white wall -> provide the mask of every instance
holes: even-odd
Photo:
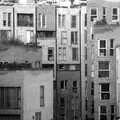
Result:
[[[23,106],[24,104],[24,120],[32,120],[32,116],[35,115],[35,112],[41,112],[41,118],[42,116],[41,120],[49,120],[53,119],[53,72],[51,71],[31,71],[27,72],[24,72],[25,77],[24,80],[24,101]],[[44,93],[45,97],[45,105],[44,107],[40,107],[40,85],[44,85],[45,87]]]

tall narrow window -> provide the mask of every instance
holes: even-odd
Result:
[[[103,19],[106,19],[106,9],[107,8],[103,7]]]
[[[112,8],[112,21],[115,22],[119,20],[119,8]]]
[[[68,80],[61,80],[60,85],[60,89],[67,89],[67,86]]]
[[[87,64],[85,64],[85,76],[87,76]]]
[[[3,12],[3,26],[6,26],[7,22],[6,24],[7,14],[6,12]]]
[[[101,56],[106,56],[107,54],[107,49],[106,40],[99,40],[98,48],[99,52],[98,55]]]
[[[98,77],[100,78],[109,77],[109,61],[99,61],[98,64],[98,68],[99,66],[98,71]]]
[[[76,17],[77,16],[73,15],[71,17],[71,28],[76,28]]]
[[[78,32],[74,31],[75,32],[71,32],[71,44],[77,44],[78,42]]]
[[[77,61],[78,59],[78,48],[72,48],[72,59],[73,61]]]
[[[35,112],[35,120],[41,120],[41,112]]]
[[[115,120],[115,105],[111,105],[111,120]]]
[[[48,61],[53,61],[54,59],[54,48],[53,47],[49,47],[48,50]]]
[[[110,39],[110,56],[113,56],[114,54],[114,39]]]
[[[91,95],[94,95],[94,82],[91,82]]]
[[[60,97],[60,106],[64,108],[65,106],[65,101],[64,97]]]
[[[11,13],[8,13],[8,26],[11,26]]]
[[[100,106],[100,120],[107,120],[107,110],[106,106]]]
[[[45,105],[44,100],[44,86],[40,86],[40,106],[44,106]]]
[[[67,44],[67,31],[62,31],[61,34],[61,44]]]
[[[96,18],[97,20],[97,8],[91,8],[91,19],[92,23]]]
[[[73,92],[75,92],[76,94],[77,90],[77,81],[73,81]]]
[[[46,27],[46,18],[45,14],[41,14],[40,12],[39,17],[39,26],[42,27]]]
[[[101,86],[101,100],[109,100],[110,98],[110,87],[109,83],[102,83]]]
[[[65,22],[66,16],[63,14],[59,14],[58,17],[58,24],[59,28],[65,27]]]

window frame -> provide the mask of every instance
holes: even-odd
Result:
[[[95,22],[94,18],[92,21],[92,17],[97,18],[96,19],[97,21],[98,17],[98,8],[92,7],[94,8],[90,8],[90,19],[91,22]],[[92,15],[91,12],[92,14],[92,9],[96,9],[96,15]],[[97,17],[95,17],[95,16],[96,16]]]
[[[54,61],[54,47],[48,47],[48,56],[47,54],[48,59],[46,60],[50,61]],[[52,54],[49,54],[49,50],[53,51],[52,52]],[[50,58],[50,56],[51,56],[51,57]]]
[[[100,100],[106,100],[110,100],[110,83],[101,83],[100,86]],[[109,86],[109,90],[107,91],[102,91],[102,85],[104,84],[108,84]],[[108,94],[109,97],[107,98],[102,99],[104,98],[102,98],[102,94]]]
[[[39,13],[39,27],[42,28],[46,28],[47,20],[47,16],[45,14],[41,13]],[[44,26],[43,23],[43,15],[45,17]]]
[[[102,40],[98,40],[98,55],[99,57],[103,57],[107,56],[107,40],[103,39]],[[100,41],[103,41],[104,40],[106,45],[105,48],[100,48]],[[105,53],[101,53],[100,50],[105,50],[106,51],[104,56],[103,54]]]
[[[71,28],[76,28],[77,26],[77,15],[71,15]],[[75,17],[75,22],[73,18],[73,17]]]
[[[118,22],[119,20],[119,12],[120,14],[119,9],[120,8],[114,7],[113,7],[111,11],[111,16],[112,22]],[[117,14],[115,16],[113,13],[113,9],[116,9],[117,8]],[[117,19],[115,20],[113,20],[113,16],[114,17],[117,16]]]
[[[78,44],[78,31],[71,31],[71,44],[75,44],[76,45]],[[72,36],[72,35],[74,35]],[[73,37],[73,38],[72,37]]]
[[[98,74],[98,78],[109,78],[110,77],[110,61],[98,61]],[[109,63],[108,67],[109,67],[108,69],[104,68],[105,69],[100,68],[100,62],[108,62]],[[105,77],[101,76],[103,77],[100,77],[100,73],[99,72],[109,72],[109,75],[108,76],[104,76]]]
[[[72,47],[72,61],[78,61],[79,60],[78,49],[77,47]],[[75,58],[73,53],[73,49],[77,51],[75,52]],[[74,58],[74,59],[73,59]]]

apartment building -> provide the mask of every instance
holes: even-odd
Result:
[[[51,71],[37,71],[25,70],[21,71],[0,71],[0,114],[0,119],[3,120],[30,120],[34,119],[39,120],[39,119],[44,120],[44,119],[48,120],[53,119],[53,72]]]
[[[36,30],[36,23],[35,19],[36,21],[35,14],[35,5],[33,4],[15,4],[14,7],[14,25],[15,33],[14,31],[15,37],[15,38],[20,40],[25,43],[33,42],[34,41],[35,43],[35,37],[36,33],[35,28]]]
[[[116,63],[116,47],[119,46],[119,34],[120,30],[119,23],[120,22],[119,17],[119,3],[110,2],[102,0],[101,1],[91,0],[92,1],[88,1],[87,13],[88,17],[87,18],[87,31],[88,35],[87,36],[87,50],[88,56],[87,54],[88,59],[87,64],[88,64],[87,89],[86,109],[87,112],[86,117],[87,120],[112,120],[116,119],[117,115],[117,105],[116,100],[117,96],[116,91]]]
[[[5,4],[1,3],[0,6],[0,17],[1,15],[0,20],[0,24],[1,22],[0,27],[0,40],[4,40],[3,41],[7,39],[8,39],[8,40],[12,38],[13,34],[13,4]]]
[[[84,61],[85,55],[84,51],[85,41],[85,29],[86,25],[85,24],[85,20],[86,6],[81,6],[81,10],[79,5],[79,7],[73,7],[59,6],[61,7],[57,7],[57,35],[56,33],[57,39],[57,94],[58,96],[56,102],[57,100],[57,111],[56,116],[57,114],[57,119],[63,119],[70,120],[75,119],[75,120],[79,119],[83,119],[85,113],[81,112],[84,111],[84,98],[85,94],[84,90],[85,82],[85,72],[84,65],[85,65]]]
[[[41,60],[42,62],[41,48],[35,48],[27,46],[11,46],[7,44],[6,46],[2,46],[1,48],[0,59],[1,57],[0,64],[0,119],[3,120],[28,120],[33,119],[40,120],[38,119],[44,120],[44,119],[48,120],[52,120],[53,118],[53,71],[48,70],[44,70],[44,72],[41,68]]]
[[[56,43],[56,25],[55,27],[56,23],[56,7],[51,5],[45,4],[41,4],[43,5],[38,5],[37,8],[37,42],[39,46],[42,46],[42,50],[44,58],[43,56],[42,60],[43,68],[50,68],[48,67],[53,68],[55,63],[55,59],[56,49],[55,51],[56,45],[55,47]]]

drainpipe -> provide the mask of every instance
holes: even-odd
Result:
[[[13,40],[15,40],[15,9],[13,5]]]
[[[37,48],[37,0],[35,0],[35,45]]]
[[[82,120],[82,82],[81,77],[82,79],[81,74],[81,4],[80,6],[79,19],[79,25],[80,29],[79,27],[80,39],[80,46],[79,44],[80,48],[80,120]]]

